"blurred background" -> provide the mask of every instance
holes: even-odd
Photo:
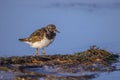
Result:
[[[27,44],[19,42],[18,39],[21,38],[27,37],[34,31],[51,23],[56,25],[58,30],[62,33],[57,34],[55,41],[49,46],[45,49],[47,54],[71,54],[75,52],[83,51],[89,48],[89,46],[93,45],[97,45],[99,47],[107,50],[114,53],[120,53],[120,0],[0,0],[0,56],[11,56],[15,55],[19,56],[28,55],[34,55],[35,49],[32,48]],[[39,50],[39,53],[41,53],[41,50]]]

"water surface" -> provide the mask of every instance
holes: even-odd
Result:
[[[119,53],[120,51],[120,36],[119,38],[120,33],[119,29],[120,29],[120,1],[118,0],[91,0],[93,1],[85,0],[87,1],[81,0],[77,0],[63,1],[65,0],[58,1],[52,0],[46,1],[38,0],[34,1],[30,0],[21,1],[17,0],[1,0],[0,3],[0,18],[0,37],[0,54],[1,56],[22,55],[33,55],[35,51],[35,49],[30,48],[27,44],[18,42],[18,39],[21,38],[29,36],[35,30],[47,25],[48,24],[52,23],[56,25],[58,29],[61,33],[57,35],[56,40],[50,46],[46,48],[46,53],[49,54],[59,54],[57,53],[63,54],[67,54],[74,53],[74,52],[86,50],[90,45],[97,45],[97,46],[108,50],[112,52]]]

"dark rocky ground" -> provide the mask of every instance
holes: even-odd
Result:
[[[91,46],[90,48],[85,51],[72,54],[73,55],[63,55],[57,54],[59,55],[54,55],[36,56],[21,56],[4,57],[0,57],[0,70],[5,71],[17,72],[21,74],[19,75],[17,75],[15,79],[16,80],[21,80],[21,78],[25,78],[27,80],[33,80],[33,79],[37,80],[37,78],[49,78],[48,80],[51,78],[57,80],[67,80],[69,78],[73,80],[86,80],[91,79],[96,77],[96,74],[88,74],[76,76],[77,75],[83,72],[98,72],[96,71],[103,72],[108,71],[108,72],[116,70],[119,70],[115,68],[117,67],[113,65],[114,63],[119,62],[119,56],[118,54],[114,54],[107,51],[103,49],[100,49],[95,46]],[[63,73],[77,73],[76,75],[67,75],[65,74]],[[58,79],[56,79],[56,76],[60,78]],[[48,71],[47,73],[44,71]],[[64,74],[61,74],[58,73],[62,73]],[[40,69],[42,70],[39,70]]]

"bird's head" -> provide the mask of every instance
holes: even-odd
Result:
[[[47,25],[47,27],[48,31],[56,33],[55,32],[61,33],[56,29],[56,26],[52,24],[51,24]]]

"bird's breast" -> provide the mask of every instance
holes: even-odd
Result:
[[[53,42],[55,40],[53,39],[47,39],[45,36],[42,40],[34,42],[35,43],[30,43],[31,47],[36,48],[43,48],[47,46]]]

